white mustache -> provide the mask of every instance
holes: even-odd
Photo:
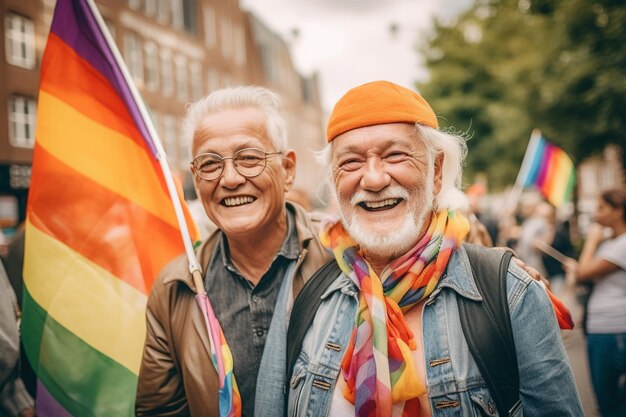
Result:
[[[396,186],[391,186],[393,187],[388,187],[383,190],[379,192],[374,192],[362,190],[357,191],[350,199],[350,205],[355,206],[363,202],[367,202],[380,201],[388,199],[400,199],[409,200],[409,192],[404,187]]]

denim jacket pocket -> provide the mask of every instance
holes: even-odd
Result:
[[[469,396],[471,400],[473,407],[473,412],[471,415],[475,417],[501,417],[498,412],[495,401],[492,399],[491,394],[486,387],[481,387],[479,388],[474,388],[469,391]]]
[[[302,362],[296,364],[295,372],[290,380],[288,388],[288,417],[293,417],[301,414],[299,410],[300,401],[304,387],[304,383],[303,382],[306,376],[306,367],[305,367]],[[298,367],[296,366],[301,365]]]

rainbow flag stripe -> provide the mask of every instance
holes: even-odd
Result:
[[[83,0],[58,0],[42,63],[36,138],[26,224],[22,334],[28,357],[39,379],[37,405],[37,416],[132,416],[139,368],[145,335],[145,306],[154,278],[165,264],[185,250],[174,209],[157,156],[155,142],[128,85],[91,7]],[[182,200],[187,223],[196,229]],[[197,230],[191,230],[192,239],[198,237]]]
[[[548,142],[541,135],[530,150],[530,158],[523,185],[527,187],[533,186],[537,187],[547,200],[555,206],[558,207],[571,200],[576,179],[576,174],[574,165],[571,159],[564,150],[555,145]]]

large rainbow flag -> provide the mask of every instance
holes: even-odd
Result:
[[[557,207],[571,200],[574,187],[576,180],[576,174],[574,165],[571,159],[563,149],[549,142],[538,132],[532,137],[525,155],[519,178],[519,183],[525,187],[535,186],[544,196],[550,203]]]
[[[37,416],[132,416],[139,368],[145,334],[145,305],[154,278],[166,263],[185,250],[174,206],[171,175],[159,163],[165,157],[141,102],[112,42],[94,5],[84,0],[58,0],[42,64],[36,139],[26,225],[22,335],[28,358],[38,376]],[[183,203],[182,210],[189,224],[194,225]],[[192,238],[197,238],[197,231],[191,230]]]

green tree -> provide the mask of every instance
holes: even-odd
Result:
[[[440,116],[440,124],[470,134],[467,173],[468,182],[476,172],[486,172],[493,187],[500,188],[513,182],[517,173],[532,130],[539,127],[548,139],[560,145],[578,160],[602,149],[608,143],[624,144],[626,123],[626,58],[626,30],[626,6],[613,2],[593,2],[585,0],[522,0],[478,1],[452,24],[435,23],[435,34],[428,44],[421,48],[431,79],[416,85]]]

